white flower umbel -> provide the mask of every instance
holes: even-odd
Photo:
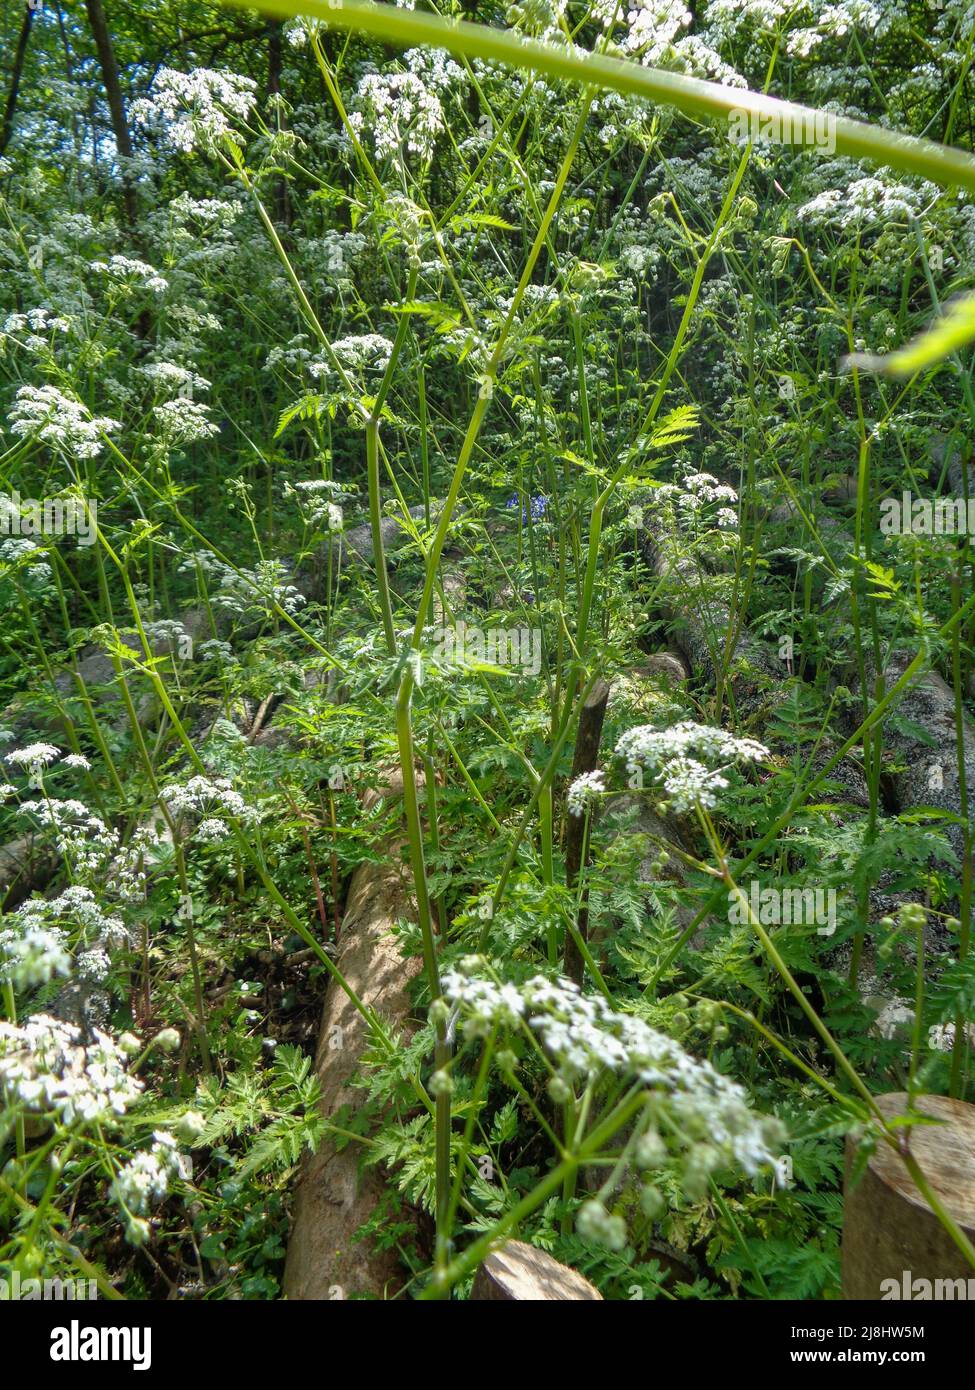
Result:
[[[224,136],[234,134],[233,121],[245,122],[254,106],[256,85],[252,79],[236,74],[197,68],[186,74],[164,67],[156,76],[152,96],[133,103],[132,113],[135,123],[150,129],[159,129],[174,148],[188,153],[198,145],[208,149]]]
[[[593,805],[598,796],[605,792],[605,773],[598,770],[582,774],[570,784],[567,795],[567,807],[571,815],[581,816],[587,808]]]
[[[54,899],[34,898],[27,900],[10,916],[10,920],[19,924],[26,930],[56,923],[59,927],[74,926],[80,929],[89,944],[105,945],[110,950],[117,949],[129,942],[129,933],[122,919],[107,912],[100,906],[91,889],[78,885],[71,885]]]
[[[716,804],[716,795],[729,785],[723,773],[729,764],[736,762],[757,762],[769,758],[769,750],[756,740],[734,736],[721,729],[685,721],[661,731],[646,724],[627,731],[616,744],[616,754],[623,762],[634,786],[645,774],[657,781],[677,812],[687,812],[698,806],[709,808]]]
[[[127,1072],[125,1056],[115,1041],[95,1028],[93,1042],[85,1044],[77,1027],[46,1015],[35,1015],[19,1026],[0,1021],[0,1090],[8,1104],[20,1105],[34,1112],[53,1113],[66,1125],[89,1122],[111,1123],[125,1114],[141,1093],[142,1083]]]
[[[241,616],[253,610],[269,613],[278,608],[289,614],[294,614],[307,601],[297,586],[286,582],[287,571],[279,560],[260,561],[253,569],[234,571],[226,567],[220,568],[219,589],[212,593],[213,606]]]
[[[676,1132],[689,1142],[703,1138],[750,1175],[775,1160],[772,1145],[776,1123],[751,1111],[745,1090],[706,1062],[691,1057],[677,1042],[636,1017],[613,1010],[601,995],[584,995],[571,980],[536,976],[519,986],[451,971],[443,975],[444,998],[458,1007],[469,1037],[487,1036],[494,1028],[512,1028],[524,1021],[535,1031],[563,1081],[570,1085],[606,1074],[634,1078],[653,1092]]]
[[[26,767],[32,769],[48,766],[59,757],[60,751],[56,746],[41,742],[37,742],[12,751],[5,755],[5,761],[15,766]]]
[[[388,365],[393,348],[393,342],[384,335],[373,333],[358,335],[349,335],[331,343],[331,353],[345,370],[363,372],[383,372]],[[319,357],[309,361],[308,370],[313,377],[327,377],[334,373],[330,358]]]
[[[17,989],[29,989],[47,982],[56,976],[66,977],[71,973],[72,961],[66,947],[64,932],[60,930],[31,925],[24,929],[9,926],[0,932],[0,980],[11,981]]]
[[[349,121],[359,139],[368,134],[379,157],[403,153],[428,158],[432,155],[436,139],[444,124],[444,113],[442,99],[464,81],[463,70],[443,53],[415,48],[404,54],[402,61],[407,70],[368,74],[362,78],[356,91]]]
[[[120,428],[118,422],[108,417],[93,417],[87,407],[50,385],[39,386],[25,385],[18,389],[15,405],[8,416],[13,434],[23,437],[34,437],[79,459],[97,457],[102,448],[101,435]]]
[[[151,1149],[136,1153],[118,1170],[113,1186],[115,1197],[129,1214],[145,1215],[153,1202],[165,1197],[173,1177],[187,1178],[190,1172],[190,1161],[179,1151],[174,1137],[164,1131],[155,1131]]]
[[[90,872],[95,869],[117,850],[120,836],[79,800],[47,798],[24,801],[18,809],[18,815],[28,818],[45,830],[52,832],[54,844],[59,853],[69,858],[75,873]]]
[[[206,403],[181,398],[160,403],[153,407],[153,415],[160,424],[163,437],[168,444],[185,444],[211,437],[219,434],[219,427],[210,420]]]
[[[220,777],[213,779],[202,776],[195,776],[183,784],[172,784],[162,789],[161,797],[174,815],[194,815],[202,818],[197,830],[197,837],[206,843],[214,843],[229,836],[231,830],[216,812],[244,822],[256,820],[257,813],[232,786],[229,779]]]
[[[107,262],[99,261],[91,262],[89,268],[116,284],[131,288],[141,287],[155,293],[160,293],[168,288],[168,281],[146,262],[121,255],[114,255]]]

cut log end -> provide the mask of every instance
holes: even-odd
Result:
[[[854,1187],[850,1180],[857,1146],[852,1139],[847,1142],[847,1173],[842,1254],[843,1297],[853,1300],[876,1300],[913,1297],[912,1288],[929,1289],[919,1297],[939,1296],[929,1291],[957,1280],[975,1280],[975,1272],[927,1204],[899,1155],[886,1143],[879,1144],[859,1182]],[[910,1129],[910,1151],[937,1197],[970,1241],[975,1241],[975,1105],[936,1096],[918,1097],[917,1111],[939,1123],[913,1125]],[[875,1098],[886,1119],[906,1113],[907,1095],[894,1093]]]
[[[477,1301],[568,1301],[579,1300],[602,1301],[602,1295],[581,1275],[544,1252],[520,1241],[509,1241],[499,1250],[487,1257],[477,1270],[470,1298]]]

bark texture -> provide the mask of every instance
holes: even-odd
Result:
[[[960,778],[962,771],[959,762],[954,697],[951,689],[936,671],[929,671],[917,677],[897,703],[893,712],[897,720],[888,717],[883,724],[884,746],[897,754],[902,769],[892,774],[891,782],[897,806],[902,811],[921,806],[936,807],[958,816],[961,812]],[[964,773],[969,799],[975,795],[975,727],[966,712],[962,714],[962,740]],[[884,672],[885,688],[889,688],[901,677],[912,659],[911,655],[901,652],[889,656]],[[949,824],[943,828],[956,853],[961,857],[963,850],[963,831],[961,825]],[[918,728],[918,734],[905,727],[905,721]],[[868,674],[868,684],[872,689],[873,671]]]
[[[600,739],[611,686],[600,678],[596,683],[583,705],[578,726],[571,776],[572,780],[595,769],[598,764]],[[588,859],[588,820],[586,815],[569,815],[567,819],[566,842],[566,866],[567,886],[573,891],[577,886],[583,865]],[[564,956],[565,975],[582,985],[584,970],[583,957],[573,937],[567,933]],[[588,893],[584,891],[578,914],[577,927],[583,941],[588,941]]]
[[[297,1189],[294,1222],[285,1268],[284,1291],[288,1299],[311,1300],[367,1295],[382,1299],[397,1294],[404,1278],[396,1251],[378,1251],[369,1240],[354,1241],[355,1233],[373,1214],[388,1183],[380,1171],[371,1167],[360,1172],[361,1150],[354,1142],[338,1152],[327,1135],[316,1153],[306,1159]],[[387,845],[382,862],[361,864],[352,877],[335,964],[361,1001],[379,1015],[394,1034],[408,1031],[410,1011],[408,984],[422,967],[419,958],[404,959],[392,930],[400,919],[416,920],[411,876],[401,861],[401,840]],[[316,1057],[316,1068],[322,1090],[322,1112],[329,1118],[345,1104],[357,1110],[363,1104],[363,1092],[348,1085],[371,1041],[368,1026],[340,986],[328,985]],[[391,797],[402,792],[402,776],[379,793]]]
[[[842,1297],[853,1300],[879,1300],[892,1292],[882,1281],[894,1280],[902,1298],[905,1274],[908,1280],[975,1280],[975,1273],[928,1206],[899,1156],[885,1143],[879,1144],[860,1182],[854,1186],[851,1179],[857,1144],[851,1137],[847,1142],[842,1267]],[[919,1111],[941,1122],[936,1125],[917,1125],[910,1128],[910,1150],[932,1188],[970,1240],[975,1240],[975,1106],[943,1097],[927,1096],[919,1098]],[[906,1113],[907,1095],[894,1092],[875,1098],[887,1119]],[[955,1289],[941,1297],[959,1297]],[[932,1287],[926,1297],[936,1296]]]
[[[103,78],[113,134],[119,157],[129,162],[134,154],[119,76],[119,71],[106,14],[101,0],[84,0]],[[123,167],[122,176],[123,196],[126,219],[130,227],[135,227],[138,215],[136,191],[127,168]]]
[[[0,133],[0,155],[3,154],[12,135],[21,81],[35,12],[31,5],[26,4],[13,60],[12,70]]]

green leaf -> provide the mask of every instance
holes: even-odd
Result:
[[[692,404],[685,404],[668,413],[655,427],[647,442],[651,449],[662,449],[684,441],[697,429],[699,422],[698,408]]]
[[[303,396],[290,407],[282,412],[273,438],[278,439],[291,423],[297,419],[304,421],[312,420],[320,417],[326,405],[325,397],[319,394],[310,393]]]
[[[892,376],[910,376],[937,365],[975,340],[975,294],[969,294],[952,302],[934,325],[897,352],[884,356],[860,353],[851,355],[845,360],[848,365],[864,370]]]

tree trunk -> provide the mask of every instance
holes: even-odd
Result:
[[[601,678],[594,686],[583,706],[579,721],[571,776],[572,780],[595,769],[598,763],[600,739],[610,690],[609,684]],[[589,833],[589,818],[586,814],[570,815],[567,820],[566,843],[566,876],[568,889],[574,891],[588,857]],[[584,960],[574,938],[568,933],[565,940],[564,962],[565,974],[581,986],[584,973]],[[584,891],[579,909],[577,928],[583,942],[588,941],[588,893]]]
[[[4,112],[3,123],[0,129],[0,156],[4,152],[12,134],[20,84],[23,72],[31,29],[35,11],[27,4],[25,9],[14,57],[9,90]]]
[[[84,0],[102,73],[114,138],[120,160],[132,160],[133,151],[114,48],[102,0]],[[136,193],[129,170],[123,166],[122,174],[124,207],[126,219],[130,227],[135,227],[138,213]]]

